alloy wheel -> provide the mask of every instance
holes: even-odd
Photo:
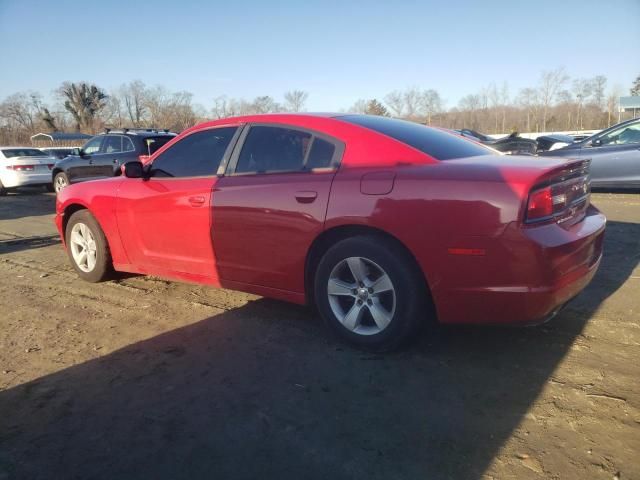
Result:
[[[327,290],[329,302],[332,312],[344,327],[350,331],[362,335],[373,335],[381,332],[388,327],[392,320],[396,309],[396,292],[390,277],[378,264],[364,257],[349,257],[341,261],[333,268],[329,277]]]
[[[70,237],[70,247],[72,256],[74,261],[80,270],[89,273],[95,268],[97,260],[97,248],[94,236],[89,227],[83,223],[78,222],[73,226]]]
[[[55,183],[54,188],[56,192],[57,193],[58,193],[64,189],[68,184],[66,178],[62,175],[58,175],[55,179]]]

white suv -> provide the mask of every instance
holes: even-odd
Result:
[[[36,148],[30,147],[0,147],[0,195],[5,195],[8,189],[29,185],[45,185],[49,191],[53,191],[51,176],[51,172],[56,160],[44,152]]]

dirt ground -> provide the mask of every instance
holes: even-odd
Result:
[[[387,355],[368,355],[338,343],[306,309],[245,294],[134,276],[96,285],[81,282],[73,272],[57,238],[52,219],[54,196],[36,190],[0,198],[0,479],[175,479],[179,478],[458,479],[640,479],[640,194],[594,194],[593,201],[609,218],[603,265],[591,285],[551,323],[535,328],[438,328],[427,332],[403,352]]]

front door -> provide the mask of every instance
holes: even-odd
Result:
[[[313,241],[323,230],[329,194],[336,167],[341,158],[343,147],[339,141],[304,130],[263,124],[251,126],[242,133],[245,137],[241,149],[237,149],[229,165],[228,174],[218,180],[214,188],[212,229],[217,268],[223,287],[227,281],[294,292],[303,292],[306,255]]]
[[[123,179],[118,195],[117,210],[118,225],[124,247],[130,262],[136,271],[181,278],[208,279],[217,279],[211,237],[211,194],[217,180],[216,172],[224,156],[230,154],[234,137],[237,127],[233,126],[200,131],[188,135],[152,160],[149,179]]]
[[[582,148],[582,155],[591,158],[591,175],[593,186],[614,186],[618,184],[640,183],[640,122],[635,122],[613,130],[599,137],[596,137],[597,145],[590,146]]]
[[[96,136],[87,142],[83,147],[81,156],[75,156],[67,167],[66,172],[70,183],[73,183],[86,180],[91,177],[91,163],[95,156],[99,157],[101,145],[104,138],[103,136]]]

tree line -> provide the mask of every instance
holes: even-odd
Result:
[[[193,102],[193,95],[186,91],[173,92],[161,86],[148,86],[138,79],[108,91],[90,82],[65,82],[55,90],[52,103],[46,103],[39,92],[19,92],[6,97],[0,104],[0,144],[29,143],[29,137],[37,132],[74,131],[93,134],[107,127],[166,128],[179,132],[202,121],[240,115],[279,112],[299,112],[305,110],[309,93],[302,90],[291,90],[284,93],[280,102],[267,94],[250,100],[222,95],[213,98],[209,108]],[[590,78],[570,78],[563,68],[541,72],[538,83],[512,94],[506,82],[485,86],[477,92],[464,96],[450,108],[436,89],[414,87],[391,91],[380,99],[359,99],[345,111],[403,118],[430,125],[456,129],[468,128],[487,133],[507,133],[511,131],[537,132],[604,128],[618,121],[618,98],[626,93],[619,87],[607,88],[607,77],[600,75]],[[630,94],[640,96],[640,75],[630,88]]]

